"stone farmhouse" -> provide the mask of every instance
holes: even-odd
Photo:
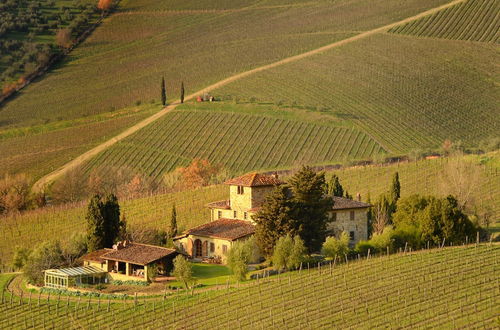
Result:
[[[229,199],[210,203],[206,206],[211,210],[211,221],[207,223],[188,230],[183,234],[175,238],[174,242],[181,251],[196,259],[211,259],[217,262],[224,262],[227,252],[236,241],[246,239],[255,233],[255,224],[251,217],[258,212],[263,204],[267,195],[273,190],[275,186],[283,184],[276,175],[269,175],[254,173],[250,173],[224,182],[229,186]],[[371,205],[363,202],[338,197],[334,197],[334,206],[329,215],[330,221],[328,229],[331,235],[338,236],[343,231],[349,232],[351,240],[351,245],[368,238],[368,228],[367,211]]]

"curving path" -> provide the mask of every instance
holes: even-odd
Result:
[[[185,97],[186,101],[193,99],[198,95],[202,94],[208,91],[216,89],[235,81],[259,72],[271,69],[281,65],[297,61],[326,51],[347,44],[363,39],[378,33],[385,32],[395,26],[413,21],[429,15],[462,2],[466,0],[455,0],[446,4],[423,12],[408,18],[361,33],[357,35],[298,55],[292,56],[276,62],[234,75],[202,89]],[[46,175],[37,181],[32,188],[34,192],[41,192],[52,182],[69,171],[77,167],[106,149],[117,142],[122,140],[162,117],[178,106],[180,102],[179,100],[174,102],[155,114],[132,126],[118,135],[86,152],[54,171]]]

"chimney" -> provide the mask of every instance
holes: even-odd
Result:
[[[356,195],[356,199],[359,201],[361,201],[361,194],[358,192]]]

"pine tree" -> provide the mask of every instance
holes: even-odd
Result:
[[[290,198],[288,188],[284,185],[276,187],[271,194],[267,197],[265,202],[262,207],[253,218],[256,223],[256,231],[255,236],[257,244],[261,252],[266,258],[270,258],[272,256],[275,244],[279,238],[288,234],[294,235],[296,227],[292,216],[293,208],[293,204]]]
[[[304,241],[309,253],[319,251],[326,237],[326,233],[328,220],[327,212],[333,207],[333,201],[331,197],[324,194],[325,188],[325,180],[324,173],[317,174],[309,167],[303,167],[300,171],[291,178],[289,184],[291,188],[294,212],[294,216],[296,220],[296,228],[300,236]]]
[[[87,239],[88,251],[90,252],[104,248],[105,244],[105,236],[104,219],[102,214],[102,210],[103,204],[99,195],[94,195],[89,202],[87,209],[86,219],[87,223]]]
[[[117,197],[113,194],[108,194],[103,202],[102,215],[103,213],[105,234],[104,239],[104,247],[110,248],[114,244],[120,233],[121,226],[120,215],[120,208]]]
[[[335,174],[334,174],[331,179],[328,185],[328,193],[333,196],[339,197],[343,197],[344,193],[344,191],[342,186],[340,183],[338,176]]]
[[[185,95],[184,85],[182,81],[181,84],[181,90],[180,99],[181,103],[184,103],[184,93]]]
[[[166,94],[166,90],[164,77],[162,77],[161,88],[161,97],[162,105],[165,106],[166,104],[167,97]]]
[[[177,223],[177,216],[175,204],[174,204],[172,208],[172,210],[170,222],[169,234],[170,238],[172,238],[176,236],[178,232]]]

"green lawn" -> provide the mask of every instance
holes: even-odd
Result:
[[[197,263],[192,263],[193,277],[197,284],[207,285],[226,284],[229,280],[229,283],[233,283],[234,281],[231,270],[226,266],[213,264]],[[174,281],[167,284],[174,286],[183,286],[182,282]]]

